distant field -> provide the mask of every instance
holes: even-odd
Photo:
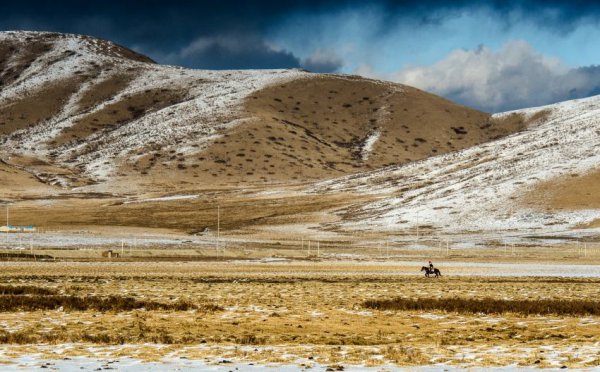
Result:
[[[149,230],[117,226],[109,227],[43,231],[36,233],[0,233],[0,261],[78,261],[123,262],[259,260],[292,260],[318,262],[359,261],[378,261],[382,263],[406,260],[420,260],[424,262],[430,259],[451,262],[537,264],[549,263],[572,264],[600,264],[600,243],[594,235],[582,235],[577,239],[558,235],[551,239],[540,239],[536,236],[500,237],[478,234],[435,236],[429,230],[421,231],[419,237],[403,230],[393,234],[349,234],[314,231],[309,224],[298,223],[281,234],[276,225],[248,228],[248,234],[222,232],[217,239],[216,231],[212,230],[196,234],[183,234],[163,229]]]

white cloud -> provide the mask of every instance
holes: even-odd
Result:
[[[272,52],[281,52],[281,49],[276,48],[273,44],[268,43],[261,39],[255,36],[225,35],[219,35],[215,36],[200,37],[196,39],[188,45],[180,50],[179,55],[184,58],[196,55],[207,51],[216,46],[229,51],[244,51],[258,46],[262,49]]]
[[[307,69],[314,72],[330,72],[335,71],[342,67],[344,62],[340,56],[336,54],[333,50],[325,49],[316,49],[310,56],[302,61],[302,66]]]
[[[214,69],[273,68],[285,68],[300,67],[300,59],[290,52],[276,46],[258,35],[250,34],[225,34],[221,35],[205,36],[197,38],[187,45],[175,52],[162,56],[161,61],[190,67]]]
[[[525,41],[513,41],[506,44],[497,51],[481,46],[474,50],[455,50],[436,63],[428,66],[413,66],[405,68],[395,73],[382,76],[371,70],[369,66],[361,66],[356,72],[369,76],[384,78],[420,88],[440,95],[460,103],[493,112],[517,108],[541,105],[568,99],[600,94],[600,67],[593,66],[575,69],[570,68],[556,58],[545,56],[538,52]]]
[[[325,49],[317,49],[307,58],[302,59],[291,52],[281,47],[269,40],[256,35],[225,34],[221,35],[206,36],[197,38],[175,52],[160,56],[159,60],[163,62],[191,67],[218,69],[272,68],[305,68],[314,72],[335,72],[342,66],[343,61],[333,50]]]

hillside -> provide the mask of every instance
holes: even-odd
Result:
[[[0,157],[7,165],[29,173],[41,182],[65,190],[74,189],[98,192],[159,192],[181,188],[245,184],[286,184],[328,179],[422,159],[459,150],[502,137],[523,129],[523,122],[512,120],[493,122],[490,116],[407,86],[349,76],[314,74],[298,70],[232,71],[204,71],[157,65],[151,59],[109,42],[84,36],[27,32],[2,32],[0,36],[0,139],[2,146]]]
[[[516,115],[529,124],[528,129],[496,141],[479,145],[457,152],[402,166],[395,166],[360,175],[322,183],[315,188],[316,192],[343,192],[380,194],[380,200],[340,211],[342,222],[334,224],[338,229],[387,231],[400,229],[414,231],[416,225],[436,233],[480,232],[511,232],[515,235],[550,234],[572,235],[572,229],[597,226],[600,214],[597,196],[600,155],[597,150],[600,145],[600,95],[589,98],[494,115],[494,120],[504,120]],[[598,231],[588,230],[574,234],[593,235]]]
[[[408,86],[347,75],[318,74],[297,70],[206,71],[159,65],[148,58],[113,43],[84,36],[49,33],[5,32],[0,33],[0,184],[3,202],[12,203],[14,223],[93,229],[104,227],[159,229],[189,233],[215,228],[215,205],[227,216],[220,225],[227,234],[276,238],[316,234],[333,239],[353,237],[357,231],[377,239],[387,236],[405,240],[419,229],[426,234],[483,234],[509,234],[522,236],[546,234],[571,234],[572,229],[589,236],[600,223],[595,190],[598,173],[598,156],[600,97],[493,115],[476,111]]]

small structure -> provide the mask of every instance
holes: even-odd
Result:
[[[119,257],[119,253],[112,250],[102,251],[102,257],[111,258],[117,258]]]
[[[5,226],[0,226],[0,233],[33,233],[37,231],[36,227],[31,225],[23,226],[7,225],[3,225]]]

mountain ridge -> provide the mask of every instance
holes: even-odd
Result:
[[[385,165],[408,162],[467,147],[520,130],[519,125],[489,126],[489,116],[410,87],[352,76],[315,74],[297,70],[258,70],[222,71],[193,70],[155,64],[151,59],[109,42],[79,35],[26,32],[3,32],[0,37],[0,45],[19,44],[28,45],[20,54],[1,57],[2,76],[8,76],[0,95],[0,131],[5,161],[28,171],[48,183],[67,188],[89,186],[98,192],[106,182],[123,189],[123,184],[157,184],[167,177],[191,185],[201,180],[225,184],[241,182],[277,183],[324,179],[376,168]],[[258,151],[263,158],[254,160],[251,151]]]

